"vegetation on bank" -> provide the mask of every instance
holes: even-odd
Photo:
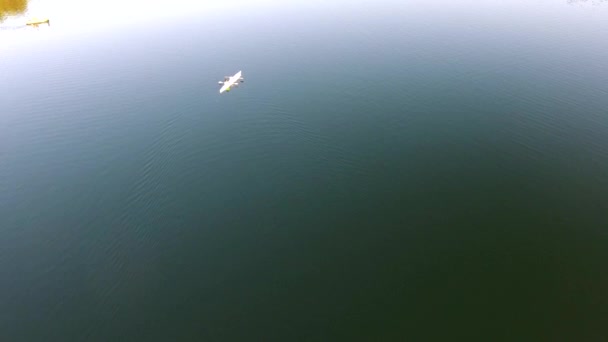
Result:
[[[0,0],[0,22],[4,20],[6,17],[21,14],[27,10],[28,0]]]

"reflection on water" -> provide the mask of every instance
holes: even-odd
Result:
[[[27,9],[28,5],[28,0],[2,0],[0,3],[0,22],[4,21],[8,16],[13,16],[25,13]]]

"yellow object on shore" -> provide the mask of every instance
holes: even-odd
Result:
[[[36,18],[33,18],[26,22],[26,25],[33,26],[37,27],[38,25],[43,24],[48,24],[50,27],[50,20],[47,18],[40,19]]]

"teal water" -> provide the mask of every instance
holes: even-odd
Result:
[[[7,20],[0,38],[0,341],[394,341],[463,340],[496,341],[603,341],[608,335],[608,50],[608,3],[597,1],[493,1],[364,2],[214,3],[213,9],[185,1],[170,9],[153,11],[135,0],[132,7],[107,9],[118,18],[84,25],[78,19],[96,14],[61,3],[52,8],[51,26],[28,30]],[[219,96],[217,80],[242,69],[246,80],[241,88]],[[48,5],[52,2],[30,2],[30,12]]]

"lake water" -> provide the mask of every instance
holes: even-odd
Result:
[[[81,1],[30,1],[28,11],[0,24],[0,308],[0,341],[530,341],[605,341],[608,332],[608,2],[555,0],[421,1],[211,1],[207,2]],[[217,81],[242,69],[246,83],[230,93],[219,95]],[[52,26],[23,27],[31,15],[49,16]]]

